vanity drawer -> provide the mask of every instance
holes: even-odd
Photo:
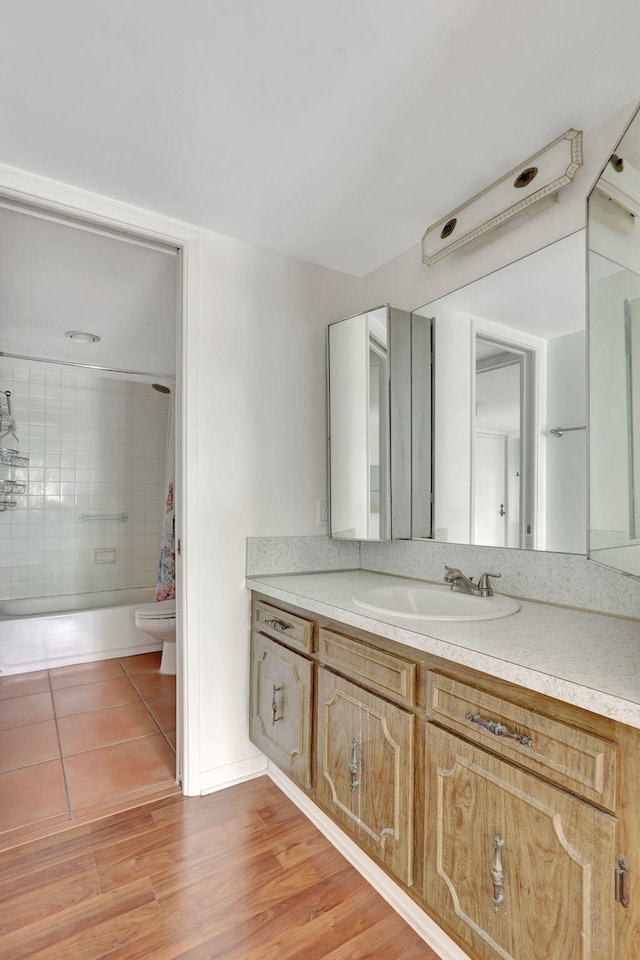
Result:
[[[314,662],[255,631],[252,644],[252,666],[250,736],[253,742],[293,780],[304,787],[311,787],[313,684]]]
[[[256,601],[254,608],[253,623],[255,629],[305,653],[311,653],[313,649],[313,622],[279,609],[261,601]]]
[[[322,663],[351,678],[383,696],[407,706],[414,706],[416,702],[416,664],[393,654],[377,649],[322,627],[319,632],[319,655]]]
[[[484,746],[578,795],[611,810],[615,809],[616,787],[616,745],[571,725],[509,702],[437,673],[429,672],[427,679],[427,711],[429,718],[462,735],[468,740]]]

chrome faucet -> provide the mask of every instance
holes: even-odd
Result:
[[[472,578],[468,578],[463,574],[459,568],[452,568],[445,565],[445,571],[444,581],[451,584],[451,590],[457,592],[473,594],[478,590],[477,586],[472,582]]]
[[[502,574],[482,573],[477,584],[473,583],[473,578],[468,578],[463,574],[459,568],[452,568],[445,565],[445,571],[444,581],[451,584],[452,591],[470,594],[482,597],[488,597],[493,596],[493,590],[488,578],[499,578]]]

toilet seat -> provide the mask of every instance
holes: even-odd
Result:
[[[136,608],[136,618],[144,620],[146,619],[150,620],[169,619],[175,618],[176,614],[176,603],[175,599],[144,604]]]

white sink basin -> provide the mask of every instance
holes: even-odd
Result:
[[[452,591],[448,585],[428,584],[420,584],[413,586],[390,586],[372,589],[352,598],[353,603],[357,606],[370,611],[414,620],[436,620],[467,621],[499,618],[511,615],[519,610],[519,604],[511,598],[497,594],[486,598]]]

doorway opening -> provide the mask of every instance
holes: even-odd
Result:
[[[140,605],[169,597],[166,563],[163,595],[156,594],[156,581],[168,501],[181,486],[180,417],[173,417],[172,403],[180,400],[181,254],[175,246],[32,205],[5,199],[0,200],[0,299],[6,314],[0,358],[1,388],[11,393],[11,431],[0,440],[0,449],[18,451],[2,484],[14,492],[0,516],[9,563],[0,579],[0,710],[8,702],[17,721],[1,732],[5,747],[20,739],[15,764],[0,772],[11,779],[12,814],[1,819],[11,832],[43,828],[91,814],[92,810],[134,803],[157,788],[166,792],[179,778],[182,704],[173,679],[158,672],[162,641],[135,627],[135,613]],[[21,783],[26,796],[40,796],[44,804],[35,811],[19,802]],[[67,336],[71,332],[91,331],[94,340]],[[25,714],[30,705],[44,710],[43,717]],[[115,782],[111,770],[115,762],[125,774]],[[51,637],[43,641],[43,623],[52,625]],[[22,806],[27,820],[12,822]],[[177,646],[180,642],[180,618],[176,618]],[[175,423],[174,440],[169,439],[171,421]],[[15,636],[22,641],[16,654]]]
[[[474,409],[472,447],[473,478],[472,493],[472,542],[476,544],[505,547],[534,548],[536,543],[535,509],[536,487],[535,412],[535,391],[536,357],[533,349],[477,332],[475,339]]]

